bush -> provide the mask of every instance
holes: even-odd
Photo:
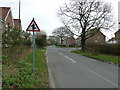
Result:
[[[119,49],[120,51],[120,45],[116,44],[112,44],[114,45],[103,45],[100,49],[100,53],[103,53],[115,55],[120,55]]]
[[[86,45],[86,51],[93,52],[97,51],[99,53],[109,54],[114,55],[120,55],[120,52],[117,50],[120,50],[120,45],[118,44],[107,44],[101,45],[89,44],[90,45]]]
[[[46,41],[46,35],[41,35],[40,37],[36,37],[35,42],[36,40],[36,44],[38,47],[42,47],[46,46],[47,42]]]
[[[6,27],[6,30],[4,30],[3,34],[2,32],[2,44],[3,48],[6,47],[20,45],[25,45],[30,46],[31,45],[30,36],[32,34],[23,31],[19,29],[10,27],[11,26]]]

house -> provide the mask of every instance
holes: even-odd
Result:
[[[94,33],[94,35],[87,39],[86,40],[86,44],[105,44],[105,40],[106,36],[100,31],[96,31],[98,32]],[[89,37],[90,35],[89,34],[85,37]]]
[[[69,37],[63,41],[62,45],[67,46],[75,46],[75,42],[76,42],[75,38],[72,36],[73,37]]]
[[[9,7],[0,7],[0,32],[3,33],[4,33],[4,31],[8,29],[6,29],[9,25],[11,27],[10,30],[13,30],[13,28],[21,29],[22,30],[20,23],[19,24],[20,20],[18,19],[13,19],[12,12],[11,8]],[[7,44],[3,45],[6,47],[9,47],[9,45]],[[4,34],[7,36],[8,36],[8,34]],[[21,37],[23,37],[22,34]],[[11,41],[12,41],[12,40],[11,39]]]
[[[76,38],[75,43],[76,46],[80,46],[81,44],[81,37],[77,37],[79,38]]]
[[[14,19],[15,28],[22,30],[21,23],[20,25],[21,20],[19,19]]]
[[[11,9],[10,7],[0,7],[0,16],[2,23],[2,33],[4,31],[7,26],[8,28],[8,25],[14,28],[14,22],[12,14]]]
[[[115,39],[120,39],[120,29],[116,32],[115,33]]]
[[[120,43],[120,29],[116,32],[115,33],[115,37],[114,37],[110,39],[109,39],[107,43],[110,44],[115,44]]]
[[[0,17],[1,23],[0,28],[2,31],[3,32],[4,31],[7,26],[8,28],[8,25],[13,28],[15,28],[15,27],[19,29],[23,29],[21,27],[21,25],[19,25],[19,21],[21,20],[17,19],[13,19],[12,12],[10,7],[0,7]]]
[[[115,44],[116,42],[115,37],[113,37],[107,41],[107,44]]]

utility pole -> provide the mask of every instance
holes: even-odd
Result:
[[[21,1],[19,0],[19,29],[23,29],[21,27],[21,16],[20,18],[21,12]]]
[[[19,21],[20,19],[20,0],[19,1]],[[20,24],[20,21],[19,22]]]

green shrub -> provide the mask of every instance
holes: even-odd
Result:
[[[96,51],[100,53],[107,54],[116,55],[120,55],[119,49],[120,51],[120,45],[118,44],[107,44],[101,45],[89,44],[90,45],[86,45],[86,51],[92,52]]]
[[[15,28],[12,28],[12,27],[8,25],[8,27],[6,27],[6,28],[2,34],[2,47],[8,47],[18,45],[26,45],[30,46],[31,44],[29,43],[31,43],[30,39],[30,35],[32,34],[23,31],[19,29]]]
[[[36,37],[35,42],[36,40],[36,44],[38,47],[42,47],[46,46],[47,42],[46,41],[46,35],[41,35],[40,37]]]

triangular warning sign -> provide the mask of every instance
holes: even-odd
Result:
[[[33,17],[33,19],[26,30],[27,31],[35,31],[36,32],[40,31],[40,30],[34,19]]]

